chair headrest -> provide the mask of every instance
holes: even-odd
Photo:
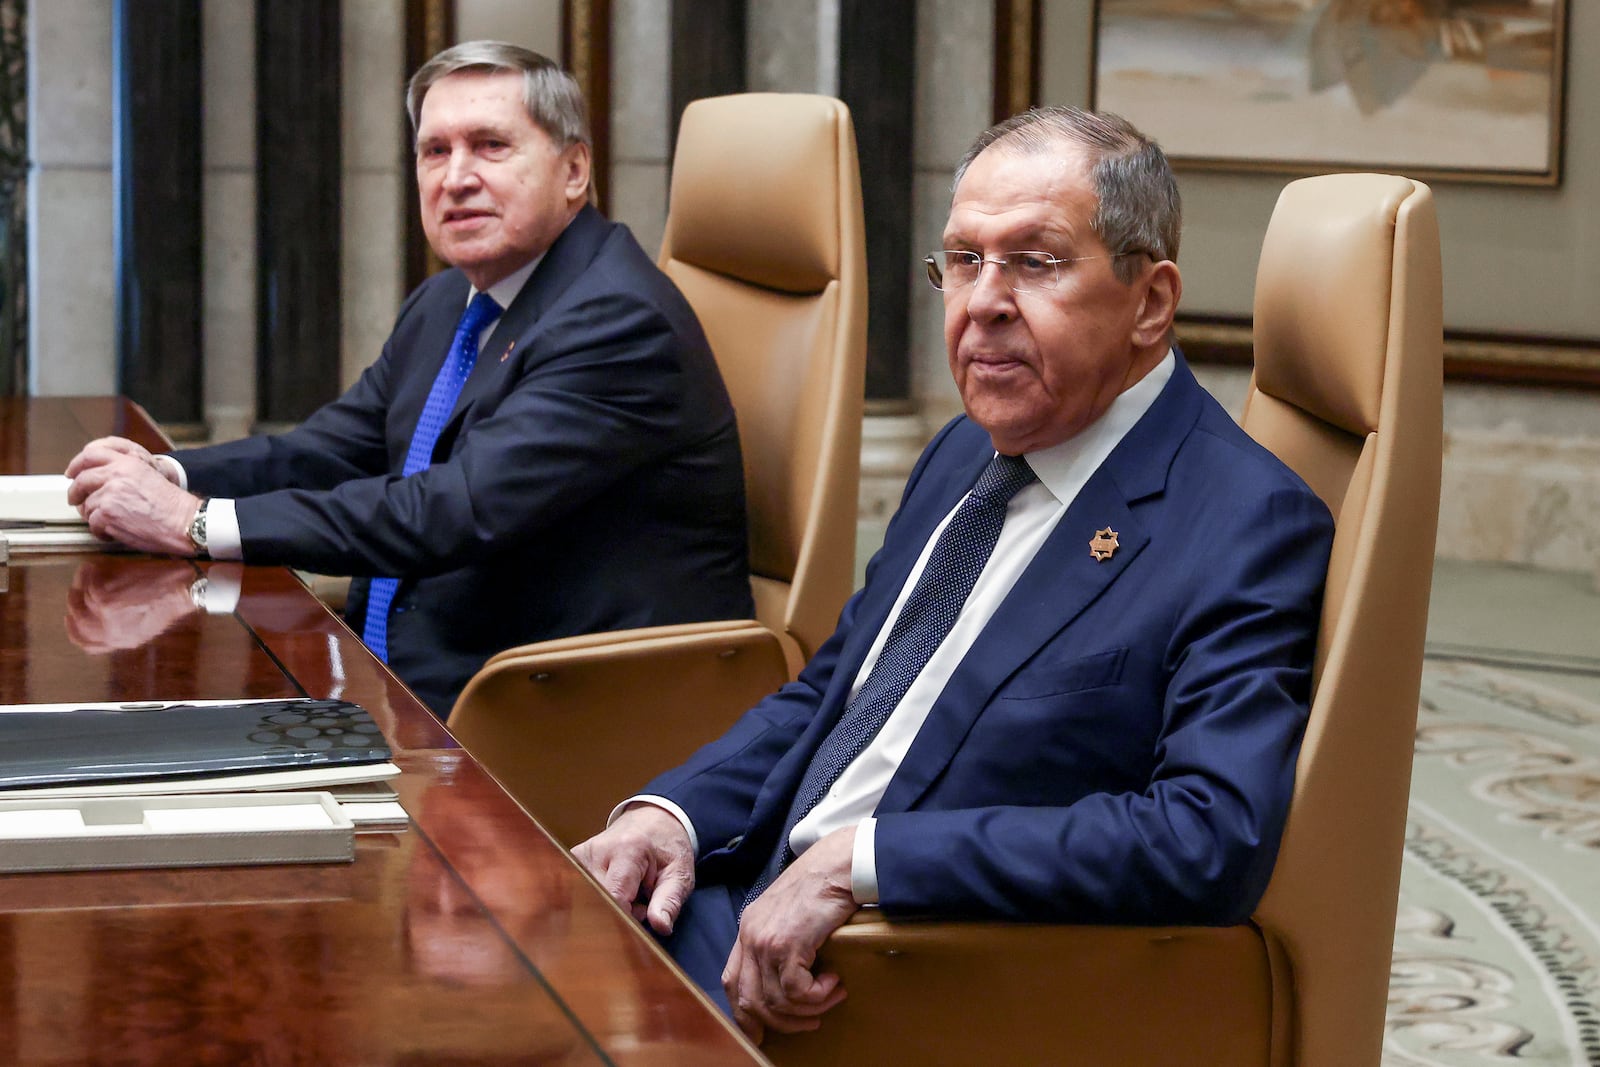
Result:
[[[665,248],[667,257],[784,292],[818,293],[840,275],[840,182],[844,173],[843,148],[851,135],[847,109],[833,98],[806,94],[749,93],[693,101],[684,111],[674,160]]]
[[[1332,174],[1297,180],[1283,189],[1268,227],[1258,269],[1254,308],[1254,352],[1257,387],[1353,434],[1364,435],[1377,427],[1388,341],[1398,213],[1403,202],[1419,192],[1411,179],[1380,174]]]

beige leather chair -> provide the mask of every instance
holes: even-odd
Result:
[[[684,112],[677,146],[661,266],[689,298],[707,334],[737,411],[746,472],[751,579],[758,619],[613,632],[528,645],[498,654],[469,682],[447,721],[450,731],[559,839],[570,845],[600,830],[613,804],[721,733],[743,711],[793,677],[832,630],[853,583],[865,345],[866,285],[860,183],[852,122],[845,106],[832,98],[795,94],[746,94],[695,101]]]
[[[897,1062],[929,1064],[1005,1063],[1274,1065],[1365,1067],[1379,1063],[1437,514],[1441,452],[1441,283],[1438,232],[1430,190],[1403,177],[1351,173],[1297,180],[1282,192],[1263,246],[1255,296],[1255,372],[1243,422],[1250,432],[1298,471],[1331,507],[1337,526],[1317,654],[1317,684],[1289,819],[1275,871],[1252,923],[1224,928],[1144,928],[856,921],[837,932],[820,954],[820,966],[840,972],[849,997],[810,1035],[769,1040],[765,1051],[780,1065]]]

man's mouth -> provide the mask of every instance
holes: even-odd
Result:
[[[969,368],[981,372],[1002,372],[1026,366],[1026,362],[1008,353],[985,352],[968,353],[966,361]]]
[[[485,209],[458,208],[447,210],[443,215],[443,222],[447,224],[461,222],[468,222],[491,217],[493,213]]]

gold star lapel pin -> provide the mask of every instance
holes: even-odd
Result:
[[[1103,562],[1111,558],[1115,551],[1119,546],[1117,533],[1109,527],[1097,531],[1089,543],[1091,554],[1094,559]]]

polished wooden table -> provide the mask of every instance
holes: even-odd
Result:
[[[403,771],[397,786],[413,825],[404,833],[359,835],[354,864],[0,875],[0,1063],[32,1065],[115,1064],[747,1064],[765,1062],[638,929],[289,570],[118,554],[12,555],[0,595],[0,702],[96,701],[141,698],[341,697],[361,703],[378,719]],[[161,448],[161,434],[137,406],[107,398],[0,400],[0,473],[58,473],[85,440],[112,432]],[[238,572],[243,593],[232,615],[202,614],[188,596],[196,577],[225,566]]]

